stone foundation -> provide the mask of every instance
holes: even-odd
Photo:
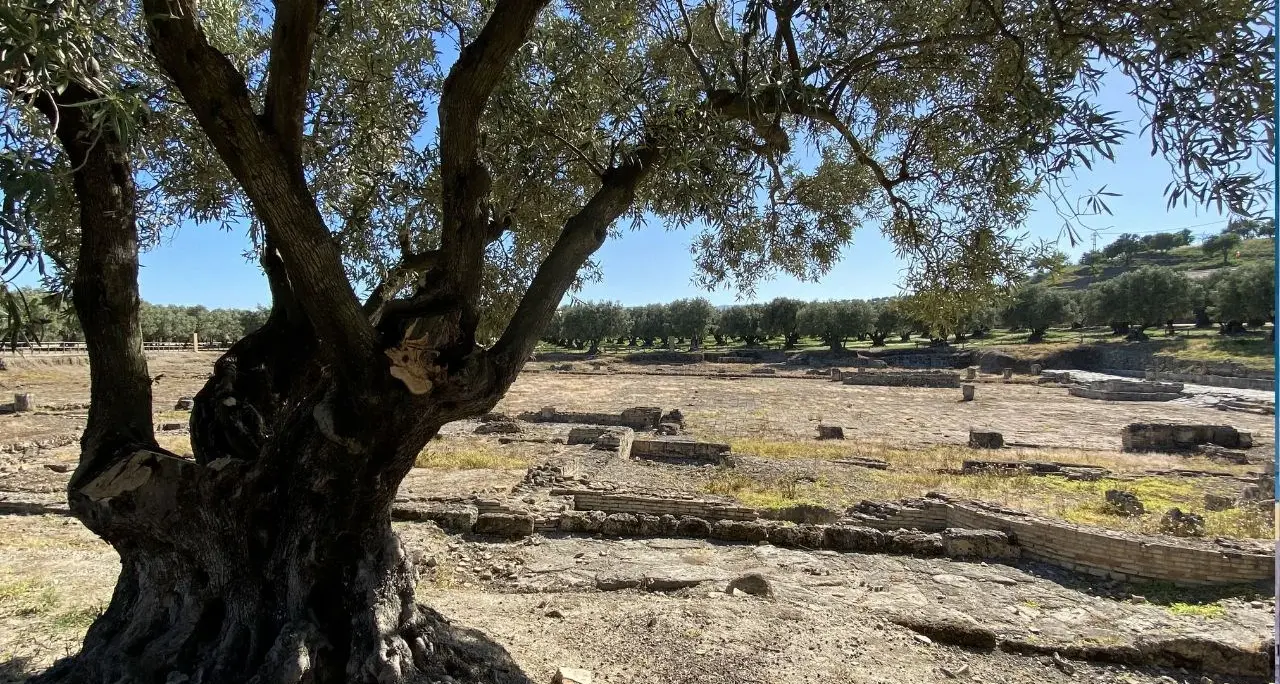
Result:
[[[636,439],[631,443],[630,455],[639,458],[678,462],[723,463],[729,454],[731,447],[727,444],[703,442],[684,439]]]
[[[1124,451],[1187,451],[1194,450],[1201,445],[1210,444],[1231,449],[1253,447],[1251,432],[1241,431],[1229,425],[1212,425],[1165,423],[1136,423],[1126,426],[1122,431],[1122,447]]]
[[[877,371],[875,372],[858,372],[850,373],[846,372],[842,374],[842,382],[847,385],[864,385],[910,387],[943,388],[958,388],[960,384],[960,374],[952,372],[940,371],[891,371],[887,372]]]
[[[618,414],[557,411],[554,407],[547,407],[537,412],[527,412],[519,414],[517,418],[522,421],[548,423],[571,423],[578,424],[628,427],[634,430],[657,431],[663,411],[655,407],[635,407],[624,410]]]
[[[594,492],[575,493],[575,511],[563,514],[575,522],[582,516],[624,514],[658,517],[676,515],[684,535],[703,528],[714,539],[715,521],[736,520],[764,530],[765,538],[776,545],[847,550],[944,554],[946,530],[987,531],[1002,532],[1016,549],[1009,552],[1071,570],[1110,579],[1167,581],[1182,585],[1234,584],[1270,581],[1274,576],[1274,553],[1258,545],[1203,542],[1132,534],[1076,525],[973,502],[950,501],[940,497],[889,503],[864,502],[848,510],[838,525],[797,525],[761,520],[755,510],[716,502]],[[905,538],[888,545],[883,534],[899,530],[918,530],[923,536]],[[738,538],[746,533],[733,527]],[[927,535],[940,534],[936,541]]]
[[[1068,387],[1070,396],[1099,400],[1118,401],[1168,401],[1182,397],[1182,383],[1148,382],[1139,380],[1107,379]]]

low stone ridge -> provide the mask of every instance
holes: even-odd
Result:
[[[691,498],[685,499],[666,498],[634,494],[579,490],[572,493],[575,511],[586,511],[610,513],[630,513],[660,516],[666,514],[683,517],[694,517],[706,520],[753,520],[759,517],[758,513],[753,509],[735,504],[712,500]]]
[[[971,459],[963,461],[962,467],[956,474],[968,475],[993,473],[1015,475],[1050,476],[1062,476],[1069,480],[1094,481],[1111,474],[1109,470],[1100,467],[1051,462],[1025,461],[996,461]]]
[[[529,422],[558,423],[573,423],[578,424],[627,427],[636,430],[652,431],[657,429],[662,415],[662,409],[654,407],[633,407],[616,414],[607,413],[565,412],[559,411],[553,407],[545,407],[539,411],[520,413],[517,419]]]
[[[453,531],[517,538],[539,531],[626,537],[684,537],[748,543],[768,542],[778,546],[839,551],[1000,560],[1023,557],[1077,572],[1117,580],[1160,580],[1182,585],[1224,585],[1271,581],[1274,576],[1274,551],[1264,545],[1237,540],[1205,540],[1132,534],[1071,524],[972,501],[955,501],[941,495],[896,502],[863,502],[851,508],[836,523],[812,524],[760,519],[759,511],[725,502],[587,490],[555,490],[552,495],[573,495],[575,509],[543,518],[506,507],[502,502],[473,497],[465,502],[398,501],[392,510],[395,520],[429,520]],[[1197,516],[1179,512],[1179,524],[1195,532]]]
[[[856,466],[870,469],[885,470],[889,469],[889,463],[881,459],[862,457],[849,457],[841,459],[833,459],[829,461],[831,463]]]
[[[1182,397],[1183,384],[1179,383],[1118,379],[1107,379],[1072,385],[1067,389],[1071,396],[1098,400],[1119,401],[1169,401]]]
[[[1275,415],[1275,407],[1274,402],[1261,400],[1228,399],[1219,401],[1214,407],[1220,410],[1245,412],[1260,415]]]
[[[1229,449],[1240,448],[1251,448],[1253,444],[1252,433],[1245,431],[1241,431],[1229,425],[1213,425],[1170,423],[1133,423],[1122,429],[1122,449],[1126,451],[1185,451],[1194,450],[1202,444],[1211,444]]]
[[[847,385],[863,385],[934,388],[959,388],[961,374],[948,371],[877,371],[867,372],[841,373],[841,381]]]
[[[728,444],[704,442],[685,439],[660,438],[656,439],[636,439],[631,443],[630,456],[638,458],[679,462],[698,462],[718,464],[724,463],[729,454],[731,448]]]
[[[973,618],[963,613],[938,607],[926,607],[890,614],[890,621],[924,636],[937,643],[989,650],[994,649],[1000,641],[994,631],[980,624]]]
[[[517,434],[523,431],[517,423],[510,421],[491,421],[489,422],[483,422],[472,431],[477,435],[496,434]]]

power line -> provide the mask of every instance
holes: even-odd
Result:
[[[1106,230],[1092,231],[1096,234],[1103,235],[1115,235],[1125,233],[1141,235],[1169,232],[1176,232],[1185,229],[1189,229],[1229,223],[1230,219],[1221,219],[1219,220],[1197,224],[1188,225],[1171,228],[1163,228],[1143,230]]]

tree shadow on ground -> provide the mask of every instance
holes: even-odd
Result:
[[[35,673],[32,667],[31,659],[26,657],[15,657],[4,661],[0,661],[0,684],[18,684],[25,681]]]

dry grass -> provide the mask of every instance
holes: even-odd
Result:
[[[823,490],[828,489],[824,481],[812,482],[802,482],[791,475],[768,480],[756,479],[728,469],[724,469],[714,474],[704,485],[704,489],[707,493],[734,498],[746,506],[767,509],[788,507],[800,503],[820,503],[831,499],[831,493]]]
[[[1240,538],[1270,538],[1274,532],[1271,511],[1264,508],[1241,508],[1224,511],[1205,511],[1202,501],[1207,488],[1223,486],[1208,478],[1142,476],[1143,471],[1154,469],[1187,468],[1243,473],[1257,466],[1225,466],[1202,459],[1162,454],[1137,454],[1109,451],[1016,449],[997,453],[948,444],[909,450],[885,444],[809,440],[787,441],[758,438],[728,439],[735,453],[772,461],[828,461],[851,457],[875,458],[889,462],[889,470],[869,470],[843,482],[821,477],[801,482],[791,475],[749,474],[746,469],[719,471],[703,484],[702,491],[728,497],[755,508],[777,508],[807,501],[845,507],[866,498],[888,500],[919,497],[930,491],[985,501],[1079,524],[1144,533],[1159,533],[1162,514],[1175,507],[1204,516],[1207,535]],[[1088,481],[1029,475],[953,474],[968,459],[1047,461],[1105,468],[1120,476]],[[1130,490],[1143,501],[1148,515],[1130,518],[1113,515],[1105,505],[1105,492],[1110,489]]]
[[[176,433],[169,434],[163,433],[158,433],[156,438],[159,446],[171,452],[179,455],[192,453],[189,435]]]
[[[475,469],[494,470],[526,469],[532,461],[529,457],[515,451],[503,450],[487,442],[476,440],[441,440],[430,444],[416,459],[414,467],[444,470],[471,470]]]
[[[25,578],[0,583],[0,618],[21,617],[41,617],[58,632],[83,632],[105,609],[100,605],[75,607],[62,605],[66,602],[53,585]]]
[[[894,470],[920,470],[959,469],[965,460],[1040,461],[1105,468],[1117,473],[1139,473],[1150,470],[1173,469],[1194,469],[1242,475],[1258,467],[1219,464],[1205,458],[1153,453],[1131,453],[1103,450],[1014,448],[995,452],[971,449],[966,446],[942,444],[918,448],[904,448],[883,442],[808,440],[779,440],[760,437],[737,438],[721,436],[717,441],[729,442],[733,453],[773,460],[836,460],[853,457],[881,459],[889,463]]]

